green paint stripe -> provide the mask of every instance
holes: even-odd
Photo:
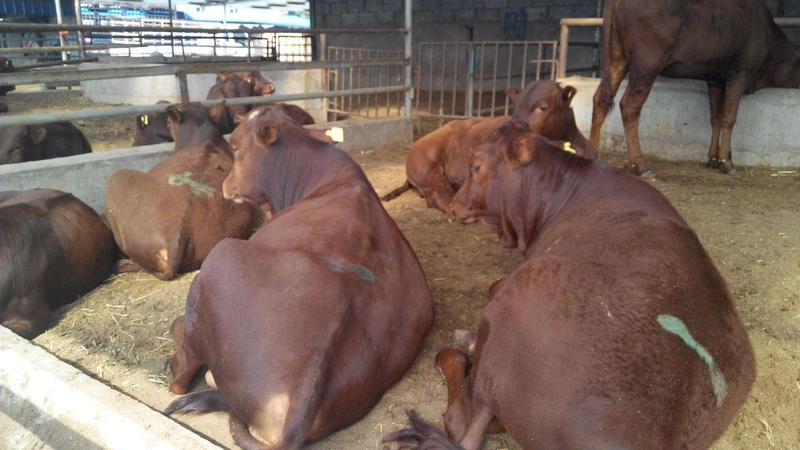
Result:
[[[180,174],[170,174],[167,180],[168,184],[172,186],[188,186],[193,194],[198,195],[205,195],[210,198],[214,196],[215,188],[199,182],[192,179],[192,172],[184,172]]]
[[[347,263],[343,264],[326,257],[320,257],[321,260],[325,262],[330,270],[338,273],[353,272],[363,280],[372,283],[375,279],[375,274],[363,265]]]
[[[724,375],[716,365],[712,356],[705,347],[695,340],[684,323],[677,317],[665,314],[657,316],[657,321],[664,330],[680,337],[687,346],[696,352],[699,357],[707,366],[709,371],[716,400],[717,407],[721,406],[727,395],[727,384]]]

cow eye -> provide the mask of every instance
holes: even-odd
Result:
[[[480,165],[474,164],[473,164],[470,169],[472,173],[478,173],[481,167]]]
[[[548,111],[549,110],[549,106],[544,104],[538,106],[538,109],[544,112]]]

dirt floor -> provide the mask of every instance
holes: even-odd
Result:
[[[662,162],[651,158],[651,166],[659,178],[653,184],[663,192],[694,228],[728,282],[757,353],[758,377],[748,402],[715,449],[800,449],[800,251],[800,171],[740,168],[736,176],[724,176],[693,163]],[[510,272],[522,258],[516,251],[503,249],[488,228],[477,224],[467,226],[449,222],[443,214],[425,208],[424,202],[411,192],[385,205],[416,251],[426,272],[436,303],[437,320],[413,369],[389,392],[365,419],[311,447],[317,449],[358,449],[381,448],[380,439],[387,432],[405,425],[405,409],[414,408],[425,418],[441,426],[440,414],[445,410],[446,389],[432,363],[436,350],[451,343],[456,329],[476,329],[486,302],[486,291],[493,281]],[[165,390],[169,375],[165,365],[174,348],[168,325],[183,311],[185,296],[195,274],[188,274],[168,283],[143,273],[118,275],[61,312],[54,327],[34,341],[54,354],[161,411],[174,397]],[[403,162],[407,148],[396,146],[351,155],[360,163],[380,195],[399,185],[405,176]],[[81,125],[97,149],[125,146],[132,140],[133,120],[109,119],[105,124]],[[7,96],[12,111],[17,100],[42,109],[63,109],[85,101],[74,92],[60,90],[47,96],[19,93]],[[186,419],[184,423],[225,446],[232,446],[225,414],[218,413]],[[484,449],[518,449],[509,435],[488,437]],[[622,159],[604,154],[604,160],[619,165]]]

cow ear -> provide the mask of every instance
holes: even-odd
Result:
[[[138,128],[143,130],[144,129],[148,126],[149,126],[150,120],[150,116],[146,114],[142,114],[144,115],[138,115],[137,118],[137,124]]]
[[[47,134],[46,129],[42,126],[35,125],[29,127],[29,134],[31,141],[35,144],[39,144],[43,142]]]
[[[256,132],[257,138],[259,142],[262,146],[267,147],[272,144],[277,140],[278,136],[278,130],[277,126],[273,123],[269,122],[265,122],[258,125]]]
[[[219,72],[217,76],[217,80],[222,81],[224,82],[228,80],[229,74],[226,72]]]
[[[512,141],[505,147],[505,158],[510,165],[514,168],[530,163],[532,161],[535,151],[535,141],[533,135],[528,133],[510,140]]]
[[[174,122],[178,124],[182,123],[183,119],[183,112],[180,107],[173,105],[167,108],[166,111],[169,118]]]
[[[512,102],[516,103],[517,98],[520,93],[520,89],[517,87],[508,87],[506,90],[506,95],[510,98]]]
[[[568,85],[563,88],[563,99],[566,106],[570,106],[572,100],[577,93],[577,89],[575,87],[571,86]]]

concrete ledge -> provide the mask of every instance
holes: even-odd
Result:
[[[711,136],[709,102],[706,83],[692,80],[658,79],[645,105],[641,117],[639,131],[644,155],[670,160],[705,161]],[[740,165],[784,167],[800,167],[800,142],[797,138],[798,117],[800,117],[800,89],[764,89],[742,98],[732,140],[733,161]],[[577,87],[578,93],[572,103],[578,125],[588,138],[591,127],[593,96],[599,84],[599,79],[576,77],[570,77],[558,81]],[[603,149],[615,152],[626,152],[623,128],[618,104],[627,86],[628,81],[624,81],[618,92],[612,112],[605,121],[602,142]]]
[[[219,447],[143,404],[98,382],[40,348],[17,336],[0,325],[0,448],[117,449],[218,449]]]
[[[173,143],[160,144],[100,152],[46,160],[14,164],[0,165],[0,191],[46,188],[55,189],[71,193],[102,214],[105,210],[105,193],[108,180],[117,170],[126,169],[147,171],[160,162],[168,158],[173,148]],[[308,127],[327,129],[333,127],[343,128],[344,141],[336,146],[346,151],[360,151],[383,145],[394,144],[410,144],[413,139],[413,130],[411,120],[402,118],[388,118],[384,119],[352,119],[313,125]]]

